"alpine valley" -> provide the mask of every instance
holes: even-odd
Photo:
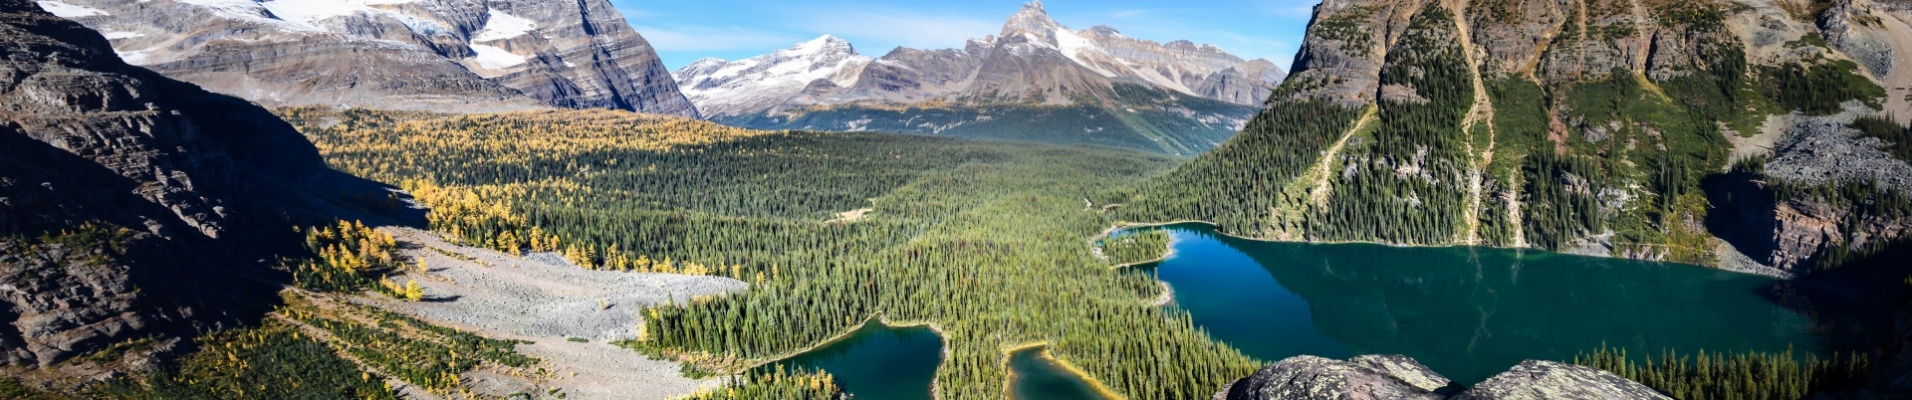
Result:
[[[1243,19],[1306,28],[1290,65],[1236,57],[1216,46],[1133,38],[1112,27],[1064,28],[1035,0],[958,49],[894,49],[876,58],[831,35],[735,62],[705,57],[670,73],[663,58],[690,54],[675,28],[706,17],[767,30],[803,25],[726,9],[774,4],[734,0],[642,4],[602,0],[0,0],[0,399],[1019,399],[1252,400],[1429,399],[1912,399],[1912,0],[1321,0],[1302,23],[1269,8],[1218,0],[1176,2],[1202,15],[1116,18],[1138,26],[1186,17],[1226,33]],[[1052,1],[1111,15],[1126,2]],[[654,25],[655,49],[623,14]],[[828,12],[852,6],[820,0],[797,5]],[[993,14],[982,1],[936,5]]]
[[[1244,60],[1212,46],[1177,40],[1166,44],[1126,37],[1108,25],[1074,32],[1051,19],[1040,0],[1025,4],[997,34],[970,40],[964,48],[932,50],[897,48],[876,59],[858,53],[849,42],[827,35],[788,49],[735,62],[705,58],[672,73],[681,88],[710,120],[749,128],[892,132],[1106,145],[1185,156],[1201,153],[1223,142],[1242,127],[1285,74],[1269,60]]]

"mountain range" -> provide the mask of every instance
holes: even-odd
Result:
[[[703,59],[672,73],[681,89],[709,119],[745,127],[828,130],[866,130],[1107,144],[1175,154],[1193,154],[1219,143],[1242,125],[1286,74],[1268,60],[1244,60],[1212,46],[1177,40],[1166,44],[1127,37],[1108,25],[1073,31],[1050,18],[1042,2],[1025,3],[999,33],[968,41],[964,48],[932,50],[897,48],[878,58],[861,55],[850,42],[827,35],[791,48],[739,61]],[[1066,127],[1048,122],[1060,116],[1070,119]]]
[[[1912,189],[1912,155],[1892,147],[1904,140],[1903,118],[1912,117],[1912,8],[1901,2],[1752,0],[1631,1],[1627,0],[1329,0],[1318,6],[1291,75],[1242,133],[1125,202],[1122,220],[1213,220],[1235,234],[1276,240],[1527,247],[1592,255],[1682,262],[1784,276],[1835,268],[1901,240],[1912,226],[1904,192]]]
[[[39,0],[42,8],[102,32],[125,61],[217,92],[234,95],[269,106],[313,105],[465,112],[481,112],[549,108],[607,108],[696,117],[696,108],[679,93],[649,43],[633,30],[609,1],[340,0]]]

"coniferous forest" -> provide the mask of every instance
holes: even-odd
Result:
[[[1014,353],[1039,348],[1053,368],[1042,378],[1113,399],[1196,400],[1264,389],[1269,353],[1365,355],[1378,347],[1481,362],[1548,345],[1557,368],[1677,399],[1799,399],[1879,390],[1883,377],[1912,369],[1912,128],[1892,113],[1891,54],[1856,53],[1898,22],[1864,16],[1912,10],[1906,0],[1332,0],[1315,8],[1291,75],[1211,46],[1123,37],[1107,26],[1069,32],[1030,1],[1004,29],[967,49],[867,58],[832,37],[732,63],[702,59],[714,77],[725,68],[824,58],[858,70],[808,81],[789,99],[759,99],[761,82],[708,80],[708,87],[679,90],[655,54],[619,54],[583,0],[576,11],[600,48],[500,39],[489,23],[524,20],[524,35],[553,35],[575,23],[506,18],[485,4],[484,23],[434,31],[422,56],[482,89],[510,113],[231,97],[275,105],[229,122],[178,110],[142,81],[203,61],[165,53],[202,42],[226,46],[264,28],[312,23],[288,38],[348,37],[319,21],[356,29],[422,29],[424,18],[368,27],[356,18],[414,8],[400,3],[294,22],[266,0],[218,8],[247,11],[226,38],[167,39],[167,48],[127,51],[124,45],[161,43],[159,30],[95,32],[82,22],[126,24],[108,12],[58,1],[0,0],[0,36],[33,38],[32,50],[66,41],[32,31],[69,27],[92,47],[38,54],[0,49],[0,211],[35,210],[59,218],[0,218],[0,315],[42,331],[0,330],[0,399],[398,399],[567,398],[558,382],[578,377],[548,361],[610,351],[664,366],[685,400],[848,399],[850,373],[785,367],[852,342],[867,327],[915,328],[913,340],[934,331],[939,353],[928,389],[935,400],[1023,398]],[[230,292],[150,291],[136,280],[177,272],[135,259],[126,243],[165,242],[165,257],[220,248],[209,260],[247,266]],[[1695,312],[1654,310],[1655,315],[1604,312],[1627,308],[1561,288],[1591,287],[1569,272],[1564,284],[1520,273],[1562,265],[1629,276],[1628,271],[1680,268],[1670,285],[1612,284],[1616,297],[1663,304],[1700,297]],[[1545,318],[1620,318],[1616,349],[1503,327],[1530,306]],[[1474,268],[1425,279],[1299,249],[1382,254],[1400,248],[1454,246],[1396,257],[1347,257],[1391,266],[1451,255]],[[1648,341],[1640,332],[1691,323],[1732,349],[1627,354],[1638,347],[1688,340]],[[1209,278],[1249,300],[1203,301],[1173,278],[1187,264],[1242,262]],[[970,63],[967,78],[1003,92],[900,93],[938,83],[932,62]],[[1142,46],[1213,59],[1199,74],[1122,58]],[[1284,261],[1351,278],[1309,292],[1283,274]],[[776,112],[712,115],[701,111],[713,92]],[[1296,323],[1230,337],[1231,317]],[[1445,397],[1483,382],[1396,382]],[[739,126],[842,127],[919,133],[762,130]],[[1654,297],[1639,288],[1694,287],[1692,297]],[[253,171],[303,156],[312,171]],[[486,318],[527,322],[534,334],[486,326]],[[562,58],[618,54],[587,71]],[[98,181],[100,188],[69,188],[54,171]],[[534,271],[489,283],[477,270]],[[670,86],[668,93],[584,93]],[[90,93],[58,93],[59,84],[98,86]],[[510,88],[549,74],[551,87]],[[1486,288],[1445,296],[1442,285]]]
[[[1161,288],[1147,275],[1122,273],[1095,255],[1085,240],[1114,223],[1096,210],[1083,208],[1083,199],[1173,166],[1168,158],[1126,151],[955,140],[885,134],[748,131],[674,118],[592,111],[439,117],[355,110],[287,110],[338,169],[405,186],[430,209],[433,228],[465,242],[510,252],[559,252],[582,267],[640,272],[666,272],[729,276],[751,284],[745,293],[644,310],[646,338],[626,345],[689,363],[708,373],[735,373],[805,349],[879,316],[895,323],[928,322],[946,336],[950,354],[937,371],[937,388],[947,398],[991,398],[1002,392],[1005,350],[1030,343],[1048,343],[1053,353],[1082,366],[1090,376],[1135,399],[1188,399],[1250,372],[1259,365],[1195,329],[1185,313],[1149,304]],[[860,218],[843,218],[839,213],[868,208]],[[803,377],[778,377],[765,382],[806,382]]]

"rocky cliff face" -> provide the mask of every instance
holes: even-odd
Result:
[[[916,133],[1021,136],[1046,125],[1012,116],[1004,108],[1087,107],[1132,114],[1153,111],[1159,114],[1143,117],[1162,121],[1158,126],[1126,122],[1121,118],[1091,119],[1070,129],[1085,129],[1084,135],[1109,137],[1138,136],[1138,142],[1160,141],[1164,145],[1144,144],[1142,149],[1187,154],[1207,149],[1238,128],[1286,74],[1267,60],[1244,60],[1213,47],[1185,41],[1159,43],[1126,37],[1106,25],[1076,32],[1054,22],[1040,2],[1030,2],[1009,19],[999,33],[970,41],[963,49],[925,50],[899,48],[875,60],[858,54],[848,43],[828,36],[785,50],[740,61],[705,60],[674,72],[678,83],[705,114],[724,122],[755,127],[848,130],[887,130]],[[1216,131],[1189,138],[1171,131]],[[905,124],[877,125],[887,119],[902,119]],[[879,110],[909,110],[900,115],[883,114]]]
[[[1669,399],[1650,388],[1609,373],[1589,368],[1545,361],[1528,361],[1473,387],[1464,389],[1406,356],[1362,356],[1346,361],[1331,360],[1309,356],[1294,357],[1272,364],[1232,385],[1217,397],[1231,400],[1449,399],[1462,400],[1574,400]]]
[[[1652,0],[1330,0],[1318,6],[1291,75],[1274,93],[1267,108],[1234,142],[1184,168],[1176,177],[1204,182],[1167,185],[1132,205],[1125,219],[1199,219],[1219,222],[1234,233],[1265,238],[1433,245],[1460,244],[1539,248],[1587,254],[1725,266],[1777,275],[1799,273],[1901,237],[1911,222],[1895,214],[1860,216],[1863,210],[1895,208],[1866,199],[1799,198],[1754,206],[1722,192],[1732,163],[1764,159],[1765,171],[1740,182],[1759,187],[1751,192],[1832,193],[1869,184],[1905,193],[1912,166],[1881,150],[1893,144],[1862,137],[1853,122],[1865,116],[1903,116],[1912,80],[1901,60],[1912,57],[1912,27],[1900,9],[1866,0],[1834,0],[1813,8],[1775,0],[1656,1]],[[1766,218],[1742,224],[1721,224],[1726,207]],[[1246,173],[1233,166],[1245,162],[1266,166]],[[1236,189],[1200,191],[1197,186]]]
[[[285,233],[285,218],[330,206],[296,187],[318,188],[338,183],[308,141],[270,113],[244,101],[211,93],[120,61],[102,34],[42,11],[40,6],[25,0],[0,0],[0,36],[8,45],[0,54],[0,323],[0,365],[47,366],[131,337],[161,337],[234,320],[269,304],[273,290],[264,260]]]
[[[274,106],[313,105],[482,112],[554,107],[619,109],[697,117],[695,107],[681,95],[649,44],[630,28],[607,0],[577,2],[432,0],[386,1],[334,0],[168,0],[137,2],[98,0],[45,0],[40,6],[103,32],[126,61],[214,90]]]

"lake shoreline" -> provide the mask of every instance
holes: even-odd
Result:
[[[1240,238],[1211,230],[1209,224],[1191,224],[1147,231],[1173,233],[1171,245],[1179,255],[1145,271],[1174,290],[1172,307],[1184,311],[1217,342],[1231,346],[1256,359],[1277,360],[1297,355],[1343,358],[1363,354],[1403,354],[1429,361],[1428,366],[1460,381],[1484,378],[1524,359],[1568,360],[1577,349],[1595,349],[1602,343],[1624,343],[1636,354],[1698,351],[1693,343],[1708,343],[1705,350],[1776,351],[1795,347],[1813,354],[1821,343],[1798,314],[1757,294],[1779,281],[1768,277],[1682,264],[1472,247],[1353,246]]]
[[[940,344],[939,349],[941,353],[936,369],[938,373],[950,360],[952,355],[950,336],[938,323],[929,321],[913,321],[893,322],[885,312],[878,312],[844,331],[812,345],[778,356],[754,362],[738,371],[732,371],[734,375],[773,364],[790,360],[797,357],[853,338],[855,334],[874,322],[892,329],[926,327],[937,335]],[[939,383],[932,377],[931,382],[931,399],[941,400]]]
[[[1098,380],[1094,378],[1084,370],[1058,357],[1054,357],[1050,349],[1053,345],[1050,341],[1039,341],[1010,347],[1005,350],[1002,364],[1005,371],[1004,394],[1004,399],[1016,399],[1014,392],[1014,384],[1017,378],[1016,370],[1009,365],[1015,354],[1026,351],[1038,351],[1037,357],[1050,361],[1068,373],[1086,384],[1105,400],[1124,400],[1128,398],[1121,395]]]
[[[1095,236],[1089,242],[1097,257],[1109,261],[1094,244],[1112,234],[1125,230],[1134,229],[1167,227],[1181,225],[1203,225],[1211,228],[1214,233],[1240,240],[1267,243],[1337,245],[1370,245],[1402,249],[1460,249],[1505,250],[1520,252],[1532,251],[1550,254],[1640,262],[1663,265],[1689,266],[1746,275],[1760,276],[1782,280],[1791,280],[1794,276],[1776,274],[1769,271],[1740,268],[1719,267],[1659,260],[1652,260],[1616,257],[1609,255],[1585,254],[1554,251],[1530,247],[1506,247],[1450,244],[1446,245],[1422,245],[1367,241],[1286,240],[1267,239],[1237,235],[1222,230],[1222,226],[1213,222],[1201,220],[1178,220],[1170,222],[1138,223],[1119,223],[1114,225]],[[1167,256],[1162,259],[1118,265],[1117,269],[1131,267],[1164,261]],[[1169,254],[1173,254],[1172,247]]]

